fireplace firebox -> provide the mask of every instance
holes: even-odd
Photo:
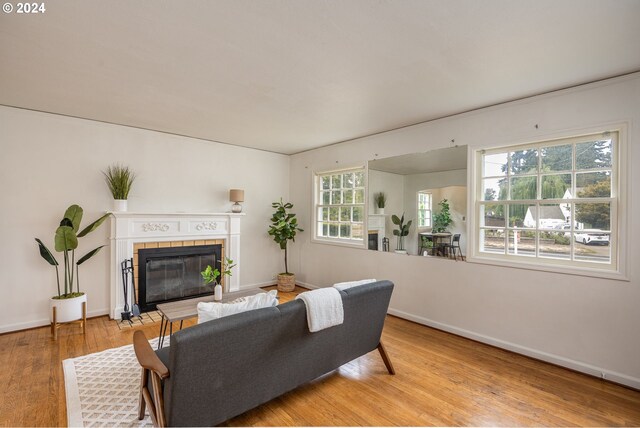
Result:
[[[141,249],[138,252],[138,301],[141,311],[155,310],[157,304],[209,295],[213,293],[213,284],[205,284],[200,274],[208,265],[217,268],[221,271],[222,245],[200,245],[196,246]]]

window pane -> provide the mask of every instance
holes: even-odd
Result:
[[[355,180],[354,179],[354,173],[347,173],[343,174],[343,187],[346,188],[353,188]]]
[[[351,220],[351,208],[349,207],[343,207],[341,208],[340,209],[340,221],[350,222]]]
[[[344,190],[342,193],[343,197],[342,202],[344,204],[352,204],[353,202],[353,190]]]
[[[348,224],[340,224],[340,237],[346,238],[350,238],[351,236],[351,226]]]
[[[529,149],[527,150],[516,151],[510,153],[511,162],[510,167],[511,174],[518,174],[537,173],[538,167],[538,153],[537,149]]]
[[[338,237],[338,224],[331,223],[329,226],[329,236],[332,237]]]
[[[610,235],[607,233],[596,232],[576,231],[574,235],[574,260],[584,261],[610,263],[611,261],[611,254]]]
[[[497,154],[483,155],[483,177],[498,176],[502,176],[506,175],[507,169],[507,153],[499,153]]]
[[[331,191],[331,204],[341,204],[341,191],[337,190],[333,190],[335,191]]]
[[[321,198],[322,200],[322,204],[325,205],[329,205],[330,203],[330,192],[326,191],[327,192],[322,192]]]
[[[571,187],[571,174],[555,174],[553,175],[546,175],[541,177],[541,195],[543,199],[560,199],[566,196],[571,197],[570,191]],[[567,189],[570,192],[567,194]]]
[[[570,233],[560,232],[540,232],[539,243],[539,255],[545,257],[567,260],[571,258],[571,246]]]
[[[337,207],[331,207],[329,210],[329,220],[332,221],[338,221],[339,219],[339,208]]]
[[[576,169],[610,168],[612,164],[611,152],[612,142],[609,138],[609,140],[603,140],[576,144]]]
[[[577,197],[581,198],[600,197],[611,197],[611,174],[608,172],[591,172],[589,173],[576,173],[576,187]]]
[[[329,224],[327,223],[322,223],[322,236],[328,236]]]
[[[566,206],[569,204],[543,204],[538,207],[539,220],[538,227],[544,229],[554,229],[559,228],[569,222],[570,216],[570,207]]]
[[[355,193],[354,202],[354,203],[359,204],[363,204],[364,202],[364,189],[357,189],[353,192]]]
[[[499,204],[484,204],[480,206],[480,220],[481,218],[480,226],[499,227],[506,227],[505,218],[505,205]]]
[[[537,193],[537,177],[515,177],[511,179],[511,200],[536,199]]]
[[[352,238],[355,239],[362,239],[364,235],[363,234],[363,224],[353,224],[352,227]]]
[[[327,207],[323,207],[325,208],[321,208],[321,217],[320,215],[321,220],[325,221],[329,220],[329,208]]]
[[[360,171],[355,173],[355,186],[358,187],[363,187],[365,186],[364,177],[364,172]]]
[[[542,168],[541,172],[562,171],[567,171],[572,169],[572,145],[567,145],[555,146],[542,148],[541,152]]]
[[[330,177],[328,176],[324,176],[322,177],[321,178],[321,189],[327,190],[330,189]]]
[[[581,231],[590,230],[604,230],[609,231],[611,227],[611,203],[575,203],[575,219],[578,223],[577,227],[575,227]]]
[[[362,222],[364,218],[364,208],[362,207],[353,207],[353,221],[356,222]]]
[[[338,189],[342,187],[341,184],[341,175],[333,175],[331,176],[332,184],[332,189]]]
[[[536,205],[513,204],[508,206],[509,214],[509,227],[528,228],[536,228],[537,213],[538,211]]]
[[[508,254],[512,255],[525,256],[536,256],[536,235],[534,231],[529,231],[525,230],[519,231],[509,230],[508,247]]]
[[[483,179],[483,200],[487,201],[496,200],[507,200],[506,189],[506,179]],[[501,187],[505,188],[501,191]]]
[[[504,237],[504,231],[496,229],[480,229],[480,251],[487,252],[504,254],[505,250]]]

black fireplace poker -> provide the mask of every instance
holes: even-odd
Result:
[[[132,318],[132,314],[129,307],[128,291],[129,275],[133,270],[133,265],[129,266],[130,259],[125,259],[121,264],[122,276],[122,280],[124,295],[124,310],[121,314],[121,320],[125,321],[130,321]]]

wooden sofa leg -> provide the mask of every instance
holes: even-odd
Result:
[[[395,375],[395,371],[389,357],[383,344],[380,342],[377,347],[378,350],[388,371],[390,375]]]

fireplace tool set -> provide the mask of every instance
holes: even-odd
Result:
[[[121,321],[131,321],[133,317],[140,317],[141,312],[137,302],[137,298],[133,262],[133,258],[129,259],[125,259],[121,264],[123,289],[124,293],[124,310],[121,314]],[[132,310],[130,310],[129,305],[130,299],[128,294],[130,289],[133,295],[131,298],[132,302]],[[131,283],[131,288],[129,287],[129,283]]]

